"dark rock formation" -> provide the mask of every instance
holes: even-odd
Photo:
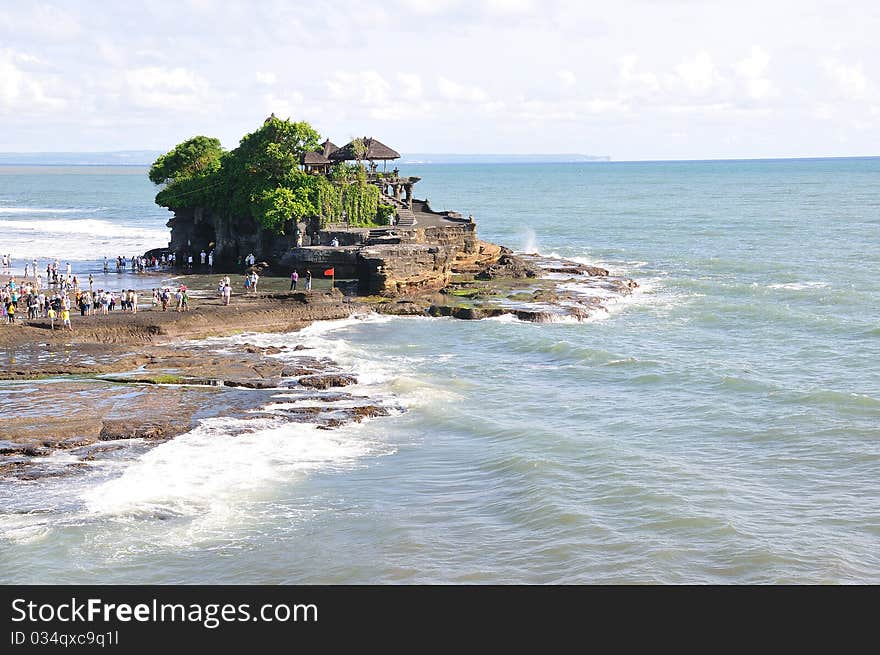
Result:
[[[298,381],[301,386],[319,389],[326,389],[334,387],[342,387],[358,383],[355,376],[344,374],[321,374],[302,377]]]
[[[498,278],[511,278],[515,279],[532,278],[537,278],[540,274],[540,269],[521,258],[509,252],[504,252],[495,263],[485,268],[474,276],[476,279],[485,280],[490,280]]]

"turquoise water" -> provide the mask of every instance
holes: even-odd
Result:
[[[359,391],[408,411],[329,433],[306,426],[258,426],[243,438],[240,426],[218,420],[138,457],[71,479],[1,485],[0,580],[7,582],[161,582],[796,583],[880,583],[880,238],[880,159],[788,161],[409,166],[433,206],[475,214],[483,239],[599,264],[640,281],[643,289],[600,321],[558,324],[375,317],[316,325],[299,335],[248,337],[250,343],[308,343],[360,373]],[[116,179],[83,176],[85,207],[115,207]],[[107,217],[125,229],[161,229],[167,215],[151,210],[133,221]],[[0,174],[0,202],[14,185]],[[15,197],[19,205],[43,199]],[[141,197],[119,202],[138,207]]]

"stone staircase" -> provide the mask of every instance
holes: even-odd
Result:
[[[412,227],[416,224],[416,218],[414,213],[409,208],[400,208],[397,212],[397,217],[396,226],[405,228]]]
[[[392,230],[388,228],[377,228],[373,229],[370,229],[364,243],[368,245],[395,244],[400,243],[400,238],[394,235]]]
[[[395,226],[407,228],[412,227],[417,223],[415,215],[405,202],[381,192],[380,202],[395,207],[397,219],[395,222]]]

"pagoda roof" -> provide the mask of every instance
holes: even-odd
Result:
[[[361,160],[391,160],[400,158],[401,154],[372,137],[368,138],[362,138],[366,151]],[[329,158],[333,161],[347,161],[359,159],[355,154],[354,140],[329,155]]]

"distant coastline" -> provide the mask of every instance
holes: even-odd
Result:
[[[0,166],[128,166],[149,167],[162,152],[150,150],[135,150],[131,151],[101,152],[48,152],[36,153],[0,152]],[[421,164],[493,164],[516,163],[575,163],[612,161],[610,157],[575,154],[487,154],[403,153],[401,163],[416,165]]]
[[[613,159],[609,156],[566,154],[486,154],[403,153],[400,162],[407,165],[500,164],[557,164],[602,163],[625,164],[667,163],[675,164],[696,163],[775,162],[800,161],[877,160],[880,155],[779,157],[733,158],[671,159]],[[38,153],[0,152],[0,166],[86,167],[110,166],[148,168],[162,152],[151,150],[133,150],[131,151],[99,152],[42,152]]]
[[[99,152],[49,152],[33,153],[11,152],[0,152],[0,165],[13,166],[127,166],[148,167],[161,152],[148,150],[133,150],[129,151]]]
[[[466,154],[444,153],[402,153],[401,164],[481,164],[534,163],[572,163],[605,162],[611,161],[611,157],[606,155],[562,154]]]

